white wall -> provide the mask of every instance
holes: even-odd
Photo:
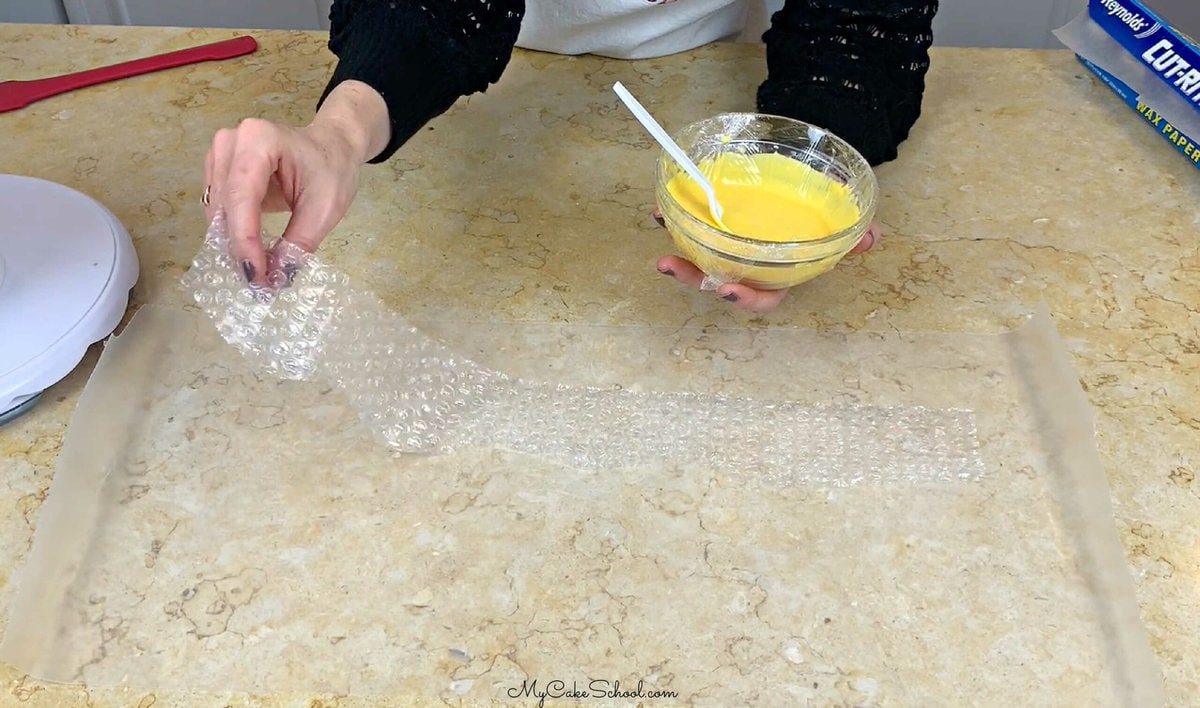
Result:
[[[66,22],[66,15],[60,0],[0,0],[0,23],[31,23],[60,24]]]
[[[934,40],[936,45],[945,46],[980,47],[1064,48],[1051,31],[1066,24],[1087,6],[1087,0],[1005,0],[981,2],[977,0],[942,0],[934,24]]]
[[[323,29],[328,27],[328,11],[331,0],[63,0],[69,21],[78,24],[126,24],[152,26],[209,27],[248,29],[281,29],[290,30]]]

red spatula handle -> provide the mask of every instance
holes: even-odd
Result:
[[[90,86],[186,65],[208,61],[228,59],[253,53],[258,47],[257,41],[251,36],[242,36],[237,38],[65,75],[38,80],[9,82],[3,89],[4,96],[0,100],[0,110],[12,110],[49,97]]]

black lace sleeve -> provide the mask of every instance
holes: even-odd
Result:
[[[758,89],[758,110],[810,122],[829,129],[857,148],[873,166],[894,159],[920,114],[932,38],[932,22],[938,8],[938,0],[787,0],[785,7],[773,16],[771,27],[763,36],[767,51],[768,77]]]
[[[524,13],[524,0],[334,0],[330,15],[330,49],[338,58],[338,64],[320,100],[322,104],[334,87],[347,80],[362,81],[380,93],[388,106],[392,135],[386,148],[370,162],[377,163],[387,160],[428,121],[445,112],[462,96],[484,91],[499,79],[510,59]]]

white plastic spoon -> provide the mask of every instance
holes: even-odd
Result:
[[[683,151],[670,137],[660,125],[620,82],[616,82],[613,87],[614,91],[647,131],[680,166],[683,170],[697,182],[705,193],[707,197],[711,214],[718,227],[728,232],[728,228],[722,221],[723,210],[716,197],[713,186]]]

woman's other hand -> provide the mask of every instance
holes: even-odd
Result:
[[[789,289],[765,290],[757,290],[741,284],[727,283],[718,287],[715,292],[717,296],[732,303],[740,309],[755,312],[768,312],[778,307],[786,297]],[[670,276],[690,288],[699,289],[704,278],[704,273],[692,263],[678,256],[664,256],[657,261],[656,268],[660,273]],[[864,252],[875,246],[881,235],[881,229],[878,222],[870,226],[856,247],[849,252],[855,254]],[[661,215],[656,210],[653,215],[658,224],[663,225]]]

